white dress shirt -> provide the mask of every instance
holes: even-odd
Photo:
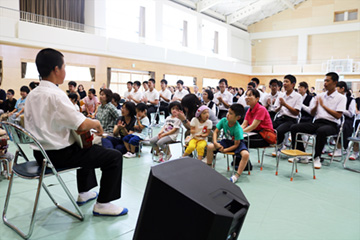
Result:
[[[125,91],[124,96],[125,101],[129,101],[128,96],[133,93],[133,88],[130,92],[127,90]]]
[[[179,98],[181,99],[188,94],[190,93],[186,90],[184,89],[181,90],[183,91],[176,90],[176,92],[174,94],[173,98],[176,98],[174,97]]]
[[[302,103],[302,96],[298,93],[293,90],[291,94],[289,95],[286,94],[286,92],[282,93],[280,93],[277,99],[274,104],[276,109],[280,107],[280,103],[279,99],[282,98],[285,100],[286,104],[290,105],[289,106],[298,110],[301,111]],[[283,105],[279,111],[278,117],[279,116],[287,116],[293,118],[297,118],[298,116],[299,115],[295,115],[290,112],[289,109],[284,106]]]
[[[330,95],[328,95],[326,90],[326,92],[321,93],[316,96],[317,98],[321,98],[323,100],[323,104],[327,107],[335,111],[343,113],[346,109],[346,104],[347,100],[345,96],[335,91]],[[323,119],[327,120],[340,124],[340,119],[337,119],[331,115],[322,107],[318,103],[317,111],[315,116],[315,120],[319,119]],[[315,106],[316,101],[314,101],[311,107],[312,110]]]
[[[302,109],[306,112],[310,114],[311,114],[311,108],[310,108],[312,105],[314,101],[314,96],[310,101],[309,106],[307,106],[303,104],[302,105]],[[308,95],[306,92],[302,97],[302,104],[303,102]]]
[[[165,98],[169,99],[169,101],[165,101],[161,96],[160,98],[160,102],[164,102],[169,103],[171,100],[171,95],[172,95],[170,90],[166,88],[164,91],[162,89],[159,93],[165,97]]]
[[[344,111],[343,114],[347,117],[351,118],[356,115],[356,106],[355,99],[352,99],[349,106],[349,109]]]
[[[273,95],[270,93],[265,96],[263,101],[264,103],[263,107],[264,106],[268,106],[268,108],[267,108],[269,112],[271,112],[269,111],[275,112],[276,108],[275,105],[275,101],[276,101],[278,97],[280,92],[278,91],[274,94],[276,95]],[[271,103],[270,105],[267,104],[269,98]]]
[[[145,92],[145,96],[147,99],[147,100],[152,102],[156,100],[159,100],[160,96],[159,98],[159,92],[154,88],[151,92],[149,88],[149,90]],[[149,102],[145,104],[149,105],[153,105]]]
[[[218,99],[217,98],[221,96],[224,102],[225,102],[230,105],[232,105],[233,101],[233,95],[229,92],[226,89],[222,94],[221,91],[219,91],[216,93],[215,93],[213,101],[219,106],[219,110],[227,110],[229,109],[225,107],[223,103],[220,103]]]
[[[133,96],[131,97],[137,101],[140,101],[143,97],[143,92],[139,90],[137,92],[133,91],[132,92],[130,95]],[[134,100],[133,100],[130,101],[134,103],[137,104]]]
[[[238,98],[237,103],[240,104],[245,108],[245,107],[249,107],[250,106],[246,104],[245,97],[245,93],[240,97]]]
[[[69,130],[77,130],[80,125],[85,121],[86,117],[81,113],[75,110],[74,106],[65,93],[50,81],[41,80],[39,86],[29,93],[25,106],[25,125],[27,130],[35,136],[46,150],[57,150],[62,149],[71,145],[76,141]]]

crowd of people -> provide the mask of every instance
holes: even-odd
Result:
[[[180,132],[184,134],[185,146],[183,157],[193,155],[211,167],[216,152],[234,153],[234,164],[238,171],[229,180],[236,182],[248,165],[252,167],[249,161],[249,148],[258,148],[276,144],[279,148],[274,156],[286,147],[287,133],[291,135],[293,149],[297,132],[316,134],[315,159],[305,157],[288,160],[306,163],[312,160],[316,169],[321,169],[321,155],[328,136],[338,133],[341,119],[344,115],[344,139],[343,146],[339,145],[335,157],[341,155],[341,148],[346,149],[348,144],[346,140],[353,133],[353,122],[359,111],[359,100],[352,97],[346,83],[339,80],[339,75],[331,71],[325,75],[323,92],[317,95],[310,92],[307,82],[298,83],[294,75],[285,75],[282,80],[273,79],[267,84],[271,92],[266,93],[266,86],[261,86],[258,78],[251,79],[246,88],[229,86],[227,79],[220,79],[217,87],[207,87],[200,90],[198,86],[193,86],[193,92],[179,79],[175,86],[169,86],[166,78],[160,81],[161,90],[155,89],[156,80],[127,82],[127,90],[123,93],[115,93],[104,87],[98,92],[92,88],[85,90],[83,85],[78,85],[73,81],[69,81],[67,95],[57,87],[65,79],[64,59],[61,53],[53,49],[42,49],[36,57],[36,64],[42,80],[29,88],[25,85],[20,88],[21,99],[14,99],[14,90],[0,91],[0,107],[3,119],[21,124],[20,116],[25,115],[25,128],[40,139],[55,167],[82,167],[78,172],[78,187],[79,193],[78,202],[82,204],[97,198],[94,208],[94,215],[122,215],[127,213],[127,209],[115,205],[110,202],[120,198],[122,163],[122,157],[135,158],[139,147],[139,142],[149,137],[149,129],[159,124],[159,112],[164,112],[165,122],[157,135],[150,137],[149,142],[159,163],[172,159],[169,144],[176,140]],[[75,145],[69,130],[87,131],[95,128],[94,146],[88,149],[82,149]],[[103,171],[99,195],[89,190],[97,185],[93,168],[99,168]],[[355,146],[350,159],[357,159],[359,146]],[[41,163],[38,151],[34,151],[34,156]],[[304,150],[302,143],[296,145],[297,149]],[[244,138],[244,133],[254,133],[248,138]]]

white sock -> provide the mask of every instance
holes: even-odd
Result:
[[[80,199],[85,201],[86,200],[92,198],[96,196],[96,192],[90,191],[86,192],[83,192],[79,193],[78,199],[80,200]]]
[[[125,208],[117,206],[109,202],[107,203],[102,203],[96,202],[96,204],[94,206],[94,211],[104,214],[120,214],[123,210]]]

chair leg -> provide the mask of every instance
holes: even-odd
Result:
[[[314,160],[312,162],[313,172],[313,179],[316,179],[315,173]],[[314,159],[314,155],[313,158]]]
[[[262,154],[260,167],[260,171],[264,170],[263,169],[263,162],[265,151],[266,148],[263,148]]]
[[[258,162],[259,163],[260,163],[260,159],[259,148],[257,148]]]
[[[294,170],[296,162],[294,159],[292,166],[292,169],[290,181],[293,181]]]
[[[278,174],[278,170],[279,164],[280,154],[277,154],[276,157],[276,171],[275,175],[277,176]]]

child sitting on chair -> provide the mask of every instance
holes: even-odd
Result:
[[[234,104],[230,106],[230,107],[226,117],[222,118],[216,126],[216,128],[213,134],[213,144],[209,144],[207,151],[207,156],[206,160],[207,164],[211,166],[212,164],[214,153],[220,152],[224,153],[235,152],[235,157],[241,159],[240,164],[236,173],[230,179],[231,182],[235,183],[245,168],[249,158],[249,152],[243,140],[243,130],[238,122],[244,113],[244,108],[239,104]],[[221,129],[223,129],[224,134],[225,138],[218,142],[217,141],[218,136]]]
[[[169,146],[167,144],[171,142],[176,141],[181,125],[181,120],[177,118],[178,112],[183,109],[182,108],[180,103],[178,102],[171,102],[168,108],[171,114],[171,115],[166,118],[165,123],[158,135],[149,140],[151,145],[152,145],[154,152],[155,150],[155,155],[159,155],[159,159],[158,162],[162,162],[166,161],[170,159],[172,155],[171,154]],[[164,157],[163,151],[164,152],[166,156],[165,160]],[[159,148],[160,147],[163,152],[162,153]]]
[[[130,130],[130,134],[126,136],[123,138],[124,144],[128,152],[126,154],[122,155],[127,158],[132,158],[136,157],[136,152],[135,154],[136,147],[138,147],[140,141],[145,139],[147,137],[148,133],[149,120],[147,116],[147,106],[143,103],[139,103],[136,107],[136,122],[134,128],[134,132]]]
[[[196,148],[197,151],[198,159],[201,161],[204,155],[205,148],[207,145],[207,138],[212,128],[212,123],[209,119],[209,109],[208,107],[203,105],[196,110],[195,117],[191,119],[190,125],[191,129],[190,130],[191,136],[191,140],[190,140],[183,156],[187,156],[191,154]]]

